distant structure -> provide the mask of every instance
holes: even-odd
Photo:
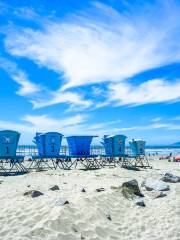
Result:
[[[55,132],[48,132],[43,134],[41,133],[36,133],[36,135],[33,142],[37,145],[38,153],[41,156],[55,156],[59,155],[60,151],[61,143],[63,135],[61,133]]]
[[[90,146],[93,138],[98,136],[87,136],[83,135],[85,136],[70,136],[66,137],[68,143],[69,149],[69,155],[73,156],[90,156]]]
[[[17,149],[20,136],[20,132],[19,134],[17,131],[7,130],[2,130],[4,131],[0,131],[0,156],[16,156],[16,151]]]
[[[133,156],[138,156],[145,155],[145,144],[146,142],[142,139],[133,139],[129,141],[131,152]]]
[[[101,142],[103,145],[104,146],[106,155],[124,155],[125,153],[125,141],[127,137],[124,135],[104,135],[103,142]]]

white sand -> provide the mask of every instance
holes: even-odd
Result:
[[[69,171],[61,170],[41,172],[34,172],[26,175],[7,177],[0,177],[4,181],[0,186],[0,240],[24,240],[28,239],[39,240],[66,240],[87,239],[91,240],[100,239],[104,240],[108,239],[137,240],[135,239],[149,240],[164,239],[176,240],[180,239],[180,183],[170,183],[170,190],[165,198],[152,199],[146,189],[140,188],[145,195],[144,201],[147,206],[144,208],[136,206],[133,202],[124,198],[119,190],[111,189],[111,186],[120,186],[123,182],[134,179],[137,179],[140,185],[145,178],[161,179],[161,173],[170,172],[180,176],[180,163],[167,162],[167,160],[157,160],[151,162],[153,169],[137,171],[132,171],[119,168],[106,168],[94,171],[73,170]],[[23,196],[23,193],[31,189],[41,191],[45,195],[35,198]],[[56,183],[61,190],[52,192],[47,189]],[[62,206],[60,202],[66,198],[71,204]],[[96,188],[105,187],[105,192],[96,192]],[[106,215],[110,214],[112,221],[108,220]],[[86,189],[86,193],[80,192],[83,187]]]

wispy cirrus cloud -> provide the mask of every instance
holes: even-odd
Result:
[[[109,96],[109,100],[107,101],[113,101],[118,105],[134,105],[134,106],[151,103],[157,103],[175,101],[180,101],[180,80],[178,80],[174,82],[161,79],[153,79],[136,86],[126,83],[122,83],[114,84],[110,85],[109,90],[110,91]]]
[[[3,57],[0,56],[0,68],[5,70],[10,76],[20,87],[17,92],[18,95],[25,96],[34,94],[41,91],[41,89],[40,85],[36,84],[29,80],[29,79],[26,73],[18,68],[16,64],[17,63],[12,62],[8,60]]]
[[[50,90],[45,86],[32,82],[29,78],[26,72],[18,68],[17,64],[13,62],[8,60],[5,58],[0,56],[0,68],[5,70],[13,80],[14,81],[20,86],[16,93],[17,94],[24,97],[27,97],[28,99],[32,104],[34,109],[50,106],[56,104],[63,103],[67,103],[70,105],[69,109],[75,109],[76,106],[77,110],[83,109],[88,107],[93,103],[89,100],[84,100],[82,97],[82,93],[80,96],[78,93],[67,91],[63,91],[59,90],[55,91]],[[78,109],[77,105],[79,106]]]
[[[60,132],[66,136],[69,135],[96,135],[96,134],[100,137],[106,134],[124,134],[129,136],[129,134],[133,137],[137,137],[137,132],[141,131],[142,136],[145,130],[147,132],[157,131],[157,129],[163,129],[169,132],[176,132],[180,130],[180,125],[172,122],[164,122],[152,123],[145,125],[133,125],[126,127],[117,127],[117,125],[124,125],[124,123],[120,120],[105,122],[95,122],[90,124],[88,121],[89,116],[84,114],[77,114],[66,117],[60,118],[56,117],[56,118],[46,115],[26,115],[22,117],[19,123],[11,121],[6,121],[0,120],[0,129],[11,129],[16,130],[22,133],[22,143],[26,136],[28,136],[28,139],[33,139],[35,132],[42,132],[55,131]],[[100,139],[96,139],[96,143],[99,143]]]
[[[35,98],[31,100],[31,104],[32,103],[34,108],[40,108],[49,106],[61,103],[66,103],[70,105],[68,109],[69,110],[82,110],[91,106],[92,105],[92,101],[83,99],[82,95],[79,94],[74,92],[57,90],[58,91],[51,91],[46,89],[44,92]]]
[[[11,129],[15,129],[19,131],[23,131],[23,132],[35,134],[36,131],[48,132],[49,131],[60,131],[67,132],[66,129],[70,128],[76,125],[84,123],[86,121],[87,117],[86,115],[74,115],[69,117],[59,118],[54,118],[47,115],[25,115],[25,116],[21,118],[19,123],[16,123],[12,121],[4,121],[0,120],[0,129],[7,129],[7,128]]]
[[[34,20],[38,21],[40,20],[40,16],[34,11],[34,9],[26,7],[22,7],[20,8],[14,8],[13,11],[14,15],[18,17],[19,18],[20,18],[28,20]]]
[[[164,2],[156,0],[156,4],[144,4],[139,7],[132,8],[131,4],[127,5],[126,12],[121,12],[114,9],[103,4],[96,2],[93,7],[83,12],[75,13],[64,19],[52,21],[52,20],[43,23],[43,29],[39,30],[34,30],[30,28],[17,28],[9,29],[5,42],[6,48],[9,53],[18,56],[24,56],[29,58],[37,63],[55,71],[63,75],[63,89],[95,83],[108,81],[115,82],[121,81],[138,73],[149,69],[180,60],[180,47],[177,40],[180,35],[180,14],[179,16],[180,4],[176,1]],[[147,14],[143,14],[146,9]]]
[[[154,123],[161,121],[162,119],[162,117],[156,117],[152,119],[151,118],[151,122],[156,122]]]
[[[85,114],[83,115],[74,115],[69,117],[61,118],[63,119],[58,118],[54,118],[50,117],[47,115],[27,115],[22,118],[22,120],[26,122],[26,124],[30,125],[35,131],[36,128],[36,132],[38,130],[45,132],[50,131],[65,131],[65,128],[68,128],[76,125],[81,124],[86,121],[87,117]]]
[[[11,129],[16,130],[20,132],[22,132],[22,139],[23,139],[25,138],[23,137],[28,135],[28,139],[32,139],[35,134],[35,132],[42,132],[55,131],[60,132],[65,135],[79,135],[83,134],[91,135],[95,135],[95,131],[99,135],[107,134],[107,127],[109,127],[113,128],[114,125],[122,121],[120,120],[105,122],[101,122],[89,124],[88,121],[89,115],[83,114],[76,114],[67,117],[63,117],[61,118],[57,117],[55,118],[48,115],[26,115],[21,118],[19,122],[19,123],[12,121],[8,121],[0,120],[0,129]]]
[[[165,128],[163,129],[167,129],[171,130],[170,129],[173,125],[165,123],[154,123],[156,124],[142,125],[138,125],[130,127],[128,127],[120,128],[119,130],[124,132],[142,130],[140,131],[147,130],[158,129]],[[174,126],[174,130],[175,128],[176,127],[178,126]],[[179,130],[179,125],[178,128]]]
[[[41,25],[41,29],[36,29],[17,26],[10,27],[4,32],[6,36],[5,41],[6,51],[15,56],[25,57],[30,59],[40,66],[44,66],[56,72],[60,75],[60,82],[61,88],[55,91],[51,91],[46,88],[43,92],[30,100],[35,109],[61,103],[66,103],[70,105],[70,109],[76,109],[77,104],[79,110],[91,107],[95,108],[104,107],[109,104],[114,105],[128,105],[133,106],[152,103],[179,101],[179,87],[180,83],[179,79],[175,80],[153,79],[137,85],[127,79],[147,70],[180,61],[180,17],[179,13],[180,9],[180,3],[175,0],[170,1],[155,1],[153,4],[144,2],[140,5],[127,2],[122,11],[113,9],[113,8],[102,3],[94,2],[90,8],[86,9],[82,12],[75,12],[62,19],[55,18],[51,18],[41,21],[37,14],[31,9],[21,9],[20,12],[27,12],[30,19],[36,14],[36,20]],[[98,84],[101,83],[106,84],[107,90],[94,87],[88,99],[86,90],[80,94],[76,91],[70,91],[70,87],[76,89],[80,86]],[[104,101],[98,99],[99,95],[103,95]],[[27,81],[24,90],[29,88]],[[19,91],[22,96],[23,91]],[[21,78],[16,82],[21,81]]]
[[[0,120],[0,130],[3,129],[10,129],[18,131],[22,134],[20,141],[21,143],[25,144],[30,144],[30,143],[35,135],[36,132],[44,132],[55,131],[60,132],[63,134],[77,134],[78,130],[80,130],[80,126],[86,121],[87,117],[86,115],[80,115],[76,114],[78,115],[72,115],[68,117],[55,118],[47,115],[26,115],[19,120],[18,122],[7,120],[8,121]]]

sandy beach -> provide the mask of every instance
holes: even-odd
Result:
[[[152,169],[141,169],[141,171],[134,171],[121,168],[105,168],[98,170],[87,171],[77,170],[72,170],[68,171],[62,170],[52,170],[41,172],[34,172],[20,176],[0,177],[0,204],[1,208],[0,221],[0,239],[3,240],[26,240],[30,239],[37,240],[43,239],[52,240],[60,239],[67,240],[85,239],[89,240],[108,239],[119,239],[128,240],[132,239],[153,240],[157,239],[168,240],[166,239],[176,240],[180,239],[180,183],[168,183],[170,190],[166,192],[167,196],[161,198],[153,199],[151,193],[141,186],[142,182],[147,179],[160,179],[164,173],[170,172],[178,176],[180,175],[180,163],[169,162],[166,160],[151,160]],[[119,188],[122,183],[136,178],[139,184],[141,192],[145,195],[144,199],[145,207],[136,206],[133,201],[124,198]],[[30,190],[37,190],[43,193],[43,195],[35,198],[23,194]],[[54,192],[48,189],[56,184],[60,189]],[[104,188],[99,192],[95,189]],[[62,205],[67,200],[69,204]],[[83,187],[85,191],[82,191]]]

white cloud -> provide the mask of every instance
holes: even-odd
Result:
[[[7,129],[12,130],[16,130],[21,132],[22,131],[31,133],[34,129],[31,128],[33,127],[23,124],[25,123],[20,123],[9,121],[0,120],[0,129],[2,130]]]
[[[34,108],[39,108],[49,106],[60,103],[67,103],[71,104],[69,109],[76,109],[78,110],[89,107],[92,103],[90,100],[83,100],[82,98],[82,94],[80,95],[77,93],[58,90],[56,91],[52,91],[41,85],[33,83],[34,82],[30,81],[26,73],[18,68],[16,64],[0,56],[0,68],[4,69],[10,76],[20,87],[16,93],[21,96],[28,97],[29,101],[32,103]]]
[[[179,12],[180,8],[180,4],[175,1],[165,2],[157,0],[156,4],[143,4],[139,7],[131,8],[131,4],[127,5],[126,12],[119,12],[105,5],[96,2],[93,7],[83,12],[71,15],[64,19],[44,22],[43,30],[35,30],[28,28],[17,28],[9,29],[5,42],[6,48],[8,52],[14,55],[28,57],[37,63],[55,71],[63,75],[64,84],[63,89],[76,86],[108,81],[118,82],[146,70],[174,62],[180,60],[180,48],[179,44],[180,30],[180,17]]]
[[[59,119],[55,119],[50,117],[46,115],[42,115],[38,116],[34,115],[25,115],[22,120],[24,121],[34,129],[45,132],[50,131],[66,131],[66,127],[67,128],[71,126],[77,125],[84,122],[87,117],[84,115],[77,115],[66,118]]]
[[[137,131],[141,130],[139,131],[146,130],[159,129],[163,128],[168,129],[170,129],[171,124],[170,126],[170,124],[162,123],[154,123],[156,124],[143,125],[128,127],[120,128],[119,130],[124,132],[125,131],[132,131],[136,130],[134,131],[139,130]]]
[[[0,120],[0,129],[10,129],[18,131],[22,133],[21,140],[21,144],[29,144],[31,140],[34,136],[36,132],[42,132],[55,131],[60,132],[66,136],[71,135],[97,135],[100,137],[106,134],[124,134],[128,136],[130,135],[132,137],[139,137],[139,132],[137,136],[137,132],[141,131],[141,135],[143,131],[152,131],[158,129],[162,129],[166,132],[167,131],[172,131],[177,132],[177,130],[180,130],[180,125],[171,123],[162,123],[160,122],[147,125],[140,125],[124,127],[121,127],[121,120],[110,121],[110,122],[89,123],[89,119],[87,115],[83,115],[77,114],[77,115],[61,118],[53,118],[47,115],[27,115],[23,117],[19,123],[11,121],[6,121]],[[99,138],[93,140],[96,144],[100,142]],[[67,142],[64,141],[63,144]]]
[[[4,130],[5,129],[20,131],[21,135],[20,143],[25,144],[30,144],[31,141],[35,135],[36,132],[43,132],[56,131],[66,135],[77,134],[81,131],[81,125],[86,121],[87,117],[86,115],[77,115],[61,118],[60,119],[56,118],[49,117],[48,115],[27,115],[23,117],[19,123],[11,121],[6,121],[0,120],[0,129]]]
[[[1,68],[8,72],[8,73],[13,80],[21,86],[17,92],[18,95],[25,96],[33,94],[38,92],[41,91],[41,87],[38,85],[34,83],[29,80],[27,74],[23,71],[19,69],[18,68],[16,64],[0,56],[0,68]]]
[[[39,86],[35,84],[28,80],[27,76],[24,72],[20,71],[19,72],[15,74],[17,75],[12,75],[12,79],[16,81],[20,86],[21,84],[21,87],[17,92],[18,95],[25,96],[32,94],[33,94],[40,91],[40,87]]]
[[[101,133],[107,132],[107,128],[111,127],[121,122],[121,120],[110,121],[108,122],[93,123],[89,124],[88,121],[88,115],[82,114],[78,114],[76,115],[60,119],[58,119],[52,118],[46,115],[27,115],[22,118],[22,120],[26,122],[29,128],[29,124],[30,125],[35,129],[39,129],[42,131],[60,131],[70,135],[73,134],[78,134],[76,135],[83,134],[90,134]]]
[[[162,118],[160,117],[156,117],[150,120],[153,122],[157,122],[161,121]]]
[[[36,131],[40,131],[44,132],[51,131],[58,131],[67,132],[66,130],[71,127],[76,125],[77,126],[80,124],[84,123],[86,121],[87,117],[86,115],[76,115],[64,118],[59,119],[50,117],[46,115],[26,115],[21,119],[21,123],[16,123],[8,121],[4,121],[0,120],[0,129],[13,129],[19,131],[31,133],[35,134]]]
[[[110,90],[109,97],[109,101],[115,101],[117,106],[118,105],[140,105],[150,103],[157,103],[173,101],[179,101],[180,99],[180,81],[172,82],[160,79],[154,79],[143,83],[138,86],[134,86],[130,84],[126,83],[122,83],[114,84],[110,85],[109,90]]]
[[[99,135],[108,134],[108,130],[107,129],[120,122],[122,121],[120,120],[113,121],[107,122],[103,122],[91,124],[88,123],[88,115],[83,114],[83,115],[78,114],[67,117],[61,118],[53,118],[47,115],[26,115],[22,118],[20,123],[16,123],[11,121],[4,121],[0,120],[0,129],[10,129],[18,131],[22,133],[22,138],[21,140],[24,145],[24,136],[28,136],[28,139],[33,139],[34,136],[36,132],[42,132],[55,131],[60,132],[66,136],[69,135]]]
[[[23,7],[21,8],[12,8],[13,12],[14,11],[13,13],[19,18],[25,19],[28,20],[39,20],[40,17],[39,16],[34,10],[33,8]]]
[[[70,104],[70,108],[68,109],[73,109],[73,108],[78,110],[89,107],[92,103],[90,100],[83,100],[81,96],[77,93],[58,90],[59,91],[48,91],[44,94],[35,99],[31,100],[31,104],[32,103],[34,108],[39,108],[49,106],[60,103],[68,103]],[[77,106],[78,104],[78,108]]]

